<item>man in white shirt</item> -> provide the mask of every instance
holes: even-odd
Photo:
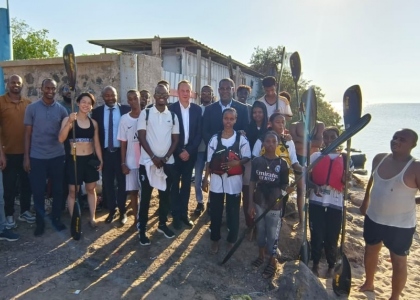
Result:
[[[277,95],[276,90],[277,85],[275,77],[271,76],[268,76],[263,79],[262,84],[265,92],[264,96],[257,100],[262,102],[266,105],[267,111],[267,117],[269,118],[274,112],[278,112],[284,116],[287,121],[291,120],[293,115],[291,110],[289,101],[284,97]]]
[[[176,236],[166,225],[168,215],[170,208],[170,190],[173,178],[174,166],[175,161],[173,155],[179,140],[179,124],[177,116],[168,110],[167,105],[167,100],[169,97],[169,92],[167,87],[163,85],[158,85],[155,89],[154,97],[155,103],[153,107],[142,111],[137,124],[138,136],[141,146],[141,150],[139,174],[141,185],[141,199],[138,220],[138,225],[140,241],[140,245],[150,245],[150,241],[146,234],[146,227],[148,219],[148,214],[153,186],[158,187],[159,195],[159,223],[157,231],[164,234],[166,238],[172,238]]]
[[[189,218],[188,213],[188,205],[190,194],[192,172],[197,158],[198,148],[202,139],[201,134],[201,121],[202,109],[197,105],[190,102],[192,88],[190,83],[186,80],[183,80],[178,83],[178,93],[179,101],[172,104],[169,108],[170,111],[177,115],[180,125],[180,130],[179,141],[174,153],[175,164],[173,181],[171,191],[171,196],[173,223],[174,228],[178,230],[185,224],[188,228],[192,228],[194,224]]]

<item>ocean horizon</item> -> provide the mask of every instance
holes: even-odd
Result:
[[[420,120],[419,122],[420,103],[374,103],[364,105],[362,111],[362,115],[369,113],[372,115],[372,120],[366,127],[352,138],[352,148],[360,150],[366,154],[367,159],[365,167],[370,173],[373,157],[379,153],[390,153],[390,142],[394,133],[399,129],[404,128],[412,129],[420,135]],[[330,103],[337,112],[342,115],[342,102],[332,102]],[[420,159],[420,145],[417,145],[411,153],[415,158]]]

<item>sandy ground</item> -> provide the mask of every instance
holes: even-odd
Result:
[[[18,242],[0,242],[0,299],[191,299],[233,299],[235,295],[248,295],[253,299],[277,299],[276,280],[281,274],[281,263],[275,277],[271,280],[266,280],[261,277],[262,268],[256,270],[249,264],[258,256],[256,243],[245,240],[229,262],[222,266],[220,264],[226,252],[224,242],[218,255],[210,255],[209,218],[206,213],[195,219],[196,224],[192,230],[185,229],[178,231],[176,239],[167,239],[157,231],[157,202],[154,198],[151,205],[148,229],[152,244],[148,246],[140,246],[135,228],[132,225],[134,220],[131,214],[125,226],[121,227],[118,222],[104,224],[107,212],[98,213],[99,228],[93,230],[87,226],[88,210],[83,211],[83,239],[77,242],[70,238],[69,230],[57,233],[48,224],[44,236],[36,239],[33,235],[34,225],[20,222],[16,231],[22,236]],[[352,188],[353,201],[348,208],[348,237],[346,241],[345,250],[352,267],[353,278],[350,299],[388,299],[391,287],[391,266],[387,249],[382,250],[376,278],[376,293],[361,293],[357,290],[364,280],[362,227],[364,218],[359,214],[356,204],[363,198],[363,188]],[[297,220],[296,214],[292,213],[284,221],[281,233],[280,247],[282,254],[280,261],[296,260],[301,243],[302,234],[291,229]],[[416,232],[408,261],[409,267],[409,277],[403,295],[403,299],[417,299],[420,294],[420,273],[419,269],[420,239]],[[331,280],[320,279],[332,295]],[[189,210],[191,214],[195,206],[195,197],[192,192]],[[68,214],[64,212],[63,221],[67,224],[71,223]],[[222,227],[222,238],[226,239],[227,229]],[[321,277],[326,270],[326,265],[322,264],[320,272]],[[243,217],[241,214],[241,232],[245,229]]]

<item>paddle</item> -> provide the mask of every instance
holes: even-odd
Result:
[[[311,140],[315,133],[316,128],[317,108],[317,101],[315,91],[313,87],[311,87],[307,90],[306,90],[302,96],[302,102],[305,114],[303,120],[305,129],[306,149],[306,156],[307,158],[306,163],[307,167],[310,163],[309,157],[310,159]],[[310,246],[307,237],[308,210],[308,196],[306,192],[304,207],[303,211],[304,213],[304,220],[303,227],[302,244],[299,253],[299,258],[306,266],[309,262],[310,256]],[[308,184],[308,176],[305,177],[306,184]]]
[[[295,181],[291,186],[292,187],[296,186],[297,182],[306,176],[306,173],[310,172],[317,163],[323,158],[361,130],[370,122],[371,118],[371,114],[367,114],[358,120],[359,121],[352,126],[346,130],[335,140],[326,148],[322,151],[320,156],[311,164],[307,168],[305,173],[298,177]],[[265,217],[266,214],[279,202],[286,196],[286,194],[272,203],[259,217],[254,220],[253,226],[247,228],[241,235],[227,254],[221,263],[222,264],[226,263],[238,248],[247,234],[252,230],[253,230],[258,222]]]
[[[71,152],[73,157],[75,178],[75,200],[74,204],[72,217],[71,222],[71,235],[74,240],[80,240],[81,236],[81,213],[80,206],[78,200],[77,170],[76,157],[76,147],[75,126],[72,126],[72,132],[73,142],[71,146]],[[76,84],[77,70],[75,55],[73,47],[70,43],[64,47],[63,52],[63,57],[65,69],[68,77],[70,90],[75,93]],[[72,97],[71,105],[72,109],[72,114],[74,111],[74,97]]]
[[[346,221],[346,199],[348,195],[348,183],[350,179],[350,174],[349,170],[351,154],[351,139],[348,139],[346,152],[347,156],[345,170],[346,180],[343,197],[343,214],[342,221],[340,253],[341,257],[335,267],[332,283],[333,291],[338,295],[349,295],[351,286],[351,268],[347,257],[344,252],[345,233]],[[346,90],[343,97],[343,112],[344,124],[346,129],[350,127],[357,122],[361,115],[362,105],[362,97],[359,85],[354,85]]]
[[[291,55],[290,60],[290,64],[292,76],[295,85],[296,97],[298,105],[298,109],[301,120],[303,120],[303,113],[301,110],[299,98],[298,87],[298,82],[300,78],[301,72],[301,64],[300,57],[298,52],[295,52]]]
[[[282,52],[281,61],[281,65],[280,72],[278,74],[277,86],[277,90],[276,92],[278,98],[279,96],[280,88],[282,75],[284,68],[285,63],[286,49],[287,48],[283,47]],[[276,105],[276,110],[278,110],[278,100],[277,98]]]

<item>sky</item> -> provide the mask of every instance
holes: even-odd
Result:
[[[302,77],[321,87],[328,102],[340,102],[346,89],[355,84],[361,85],[364,104],[388,102],[420,102],[418,91],[420,83],[420,38],[418,32],[420,25],[420,0],[293,0],[246,0],[176,1],[164,0],[156,1],[134,0],[115,1],[103,0],[75,0],[71,1],[49,0],[9,0],[11,18],[23,20],[34,29],[49,29],[49,37],[59,40],[59,52],[67,44],[72,43],[76,53],[92,54],[104,51],[98,46],[89,44],[86,40],[107,39],[140,38],[189,36],[226,55],[230,55],[236,60],[248,64],[255,47],[263,48],[285,46],[287,52],[299,51],[302,65]],[[6,7],[6,0],[0,0],[0,7]]]

